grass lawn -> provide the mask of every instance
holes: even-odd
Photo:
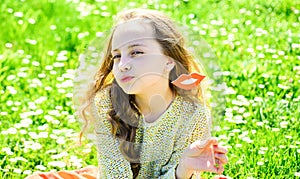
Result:
[[[226,166],[224,174],[236,178],[256,179],[265,178],[300,178],[300,55],[300,2],[296,0],[223,0],[174,0],[130,1],[104,0],[1,0],[0,7],[0,100],[1,104],[0,113],[0,178],[22,178],[38,170],[42,171],[74,169],[91,164],[98,165],[95,147],[87,139],[82,146],[78,146],[77,139],[81,126],[76,120],[72,104],[73,78],[78,62],[79,55],[83,53],[85,48],[98,34],[108,32],[112,24],[112,17],[118,12],[126,8],[146,7],[163,11],[181,25],[186,26],[194,35],[187,40],[191,42],[203,39],[210,45],[217,57],[217,62],[221,68],[223,80],[228,88],[224,103],[225,109],[224,116],[216,121],[213,134],[219,138],[221,143],[229,148],[229,162]],[[203,176],[211,177],[210,173]]]

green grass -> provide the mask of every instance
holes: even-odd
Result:
[[[61,84],[73,79],[66,74],[72,74],[77,66],[79,54],[83,53],[85,48],[96,36],[96,32],[107,32],[112,25],[112,16],[122,9],[146,6],[163,11],[179,23],[185,25],[195,34],[197,29],[201,31],[197,38],[203,38],[212,47],[218,58],[218,62],[224,72],[223,80],[233,92],[226,95],[226,112],[223,118],[215,122],[222,129],[213,133],[220,138],[221,143],[229,148],[229,162],[226,166],[224,174],[236,178],[297,178],[300,174],[300,121],[300,89],[300,3],[293,0],[243,0],[234,0],[173,1],[165,0],[149,2],[135,1],[135,3],[112,1],[99,1],[87,0],[78,2],[62,0],[20,1],[2,0],[0,4],[0,97],[1,101],[0,116],[1,140],[0,161],[0,178],[24,178],[27,174],[44,168],[45,171],[67,169],[74,169],[78,166],[71,161],[77,161],[79,165],[97,164],[95,148],[85,140],[83,146],[78,146],[76,141],[80,126],[74,118],[74,111],[71,100],[72,86],[62,86]],[[67,164],[63,167],[48,165],[52,161],[62,161]],[[79,9],[89,12],[86,16]],[[63,67],[57,67],[57,62],[62,63]],[[66,56],[60,61],[57,56]],[[190,41],[197,40],[195,36]]]

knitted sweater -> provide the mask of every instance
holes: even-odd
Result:
[[[140,124],[136,131],[135,146],[139,147],[140,151],[140,161],[141,166],[138,177],[144,179],[148,178],[175,179],[175,171],[182,153],[188,146],[190,144],[197,140],[205,140],[210,136],[209,131],[209,121],[203,106],[199,104],[193,104],[177,94],[175,98],[163,114],[155,121],[151,123],[147,123],[144,119],[142,115],[140,115]],[[112,106],[109,91],[110,86],[96,93],[94,100],[94,107],[97,116],[95,125],[96,141],[97,145],[99,169],[98,178],[104,179],[108,178],[129,179],[133,178],[129,161],[124,158],[119,148],[121,140],[111,135],[111,124],[108,119],[108,113],[112,108]]]

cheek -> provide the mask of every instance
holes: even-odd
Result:
[[[133,86],[133,87],[137,88],[135,87],[144,87],[148,88],[148,86],[150,86],[154,85],[158,83],[160,83],[165,80],[168,80],[161,75],[162,74],[156,73],[149,73],[147,74],[141,75],[134,81]]]
[[[142,72],[142,71],[146,72],[150,72],[151,74],[151,72],[162,73],[164,70],[165,64],[162,60],[158,59],[151,59],[153,60],[149,60],[145,61],[147,60],[141,61],[139,62],[138,67],[139,67],[138,70]]]
[[[114,64],[112,69],[112,73],[115,77],[116,76],[118,75],[118,71],[117,68],[118,70],[117,65]]]

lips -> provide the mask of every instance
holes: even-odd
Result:
[[[132,76],[125,76],[121,78],[121,82],[123,82],[123,83],[131,81],[134,77]]]
[[[176,80],[172,81],[171,83],[180,88],[186,90],[190,90],[196,88],[205,77],[206,76],[201,75],[197,73],[192,73],[188,75],[187,74],[183,74],[179,76]]]

